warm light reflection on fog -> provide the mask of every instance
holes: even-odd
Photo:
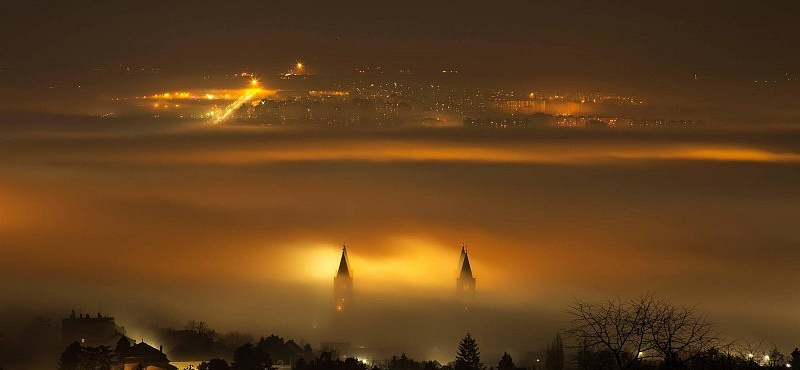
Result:
[[[119,147],[105,147],[99,140],[83,141],[80,146],[66,152],[54,152],[46,150],[19,153],[19,160],[35,162],[53,160],[79,161],[86,163],[106,163],[199,165],[204,164],[227,165],[248,165],[275,162],[311,161],[402,162],[452,162],[605,165],[637,161],[670,160],[780,163],[800,163],[800,154],[796,150],[774,149],[747,144],[691,143],[654,142],[650,143],[620,142],[557,141],[521,143],[502,143],[475,141],[433,141],[421,138],[402,139],[372,138],[325,138],[315,137],[304,139],[293,137],[278,141],[272,140],[263,144],[250,139],[236,144],[236,137],[225,137],[220,142],[209,136],[198,137],[195,146],[179,140],[173,143],[170,139],[160,138],[152,142],[123,141]]]
[[[412,236],[384,238],[380,248],[384,253],[375,253],[376,245],[360,245],[353,242],[348,244],[348,252],[356,293],[382,294],[389,290],[414,289],[414,295],[425,294],[433,295],[450,294],[455,285],[456,267],[460,250],[457,243],[447,246],[419,239]],[[313,284],[327,288],[332,285],[341,254],[341,245],[330,243],[287,246],[281,254],[282,261],[286,262],[285,271],[281,274],[285,280]],[[488,276],[489,272],[485,263],[479,263],[481,276]],[[486,291],[492,289],[487,285]]]
[[[454,344],[463,330],[458,317],[442,328],[438,321],[453,309],[460,242],[466,242],[477,283],[476,310],[497,324],[497,339],[510,330],[533,328],[548,339],[562,322],[564,309],[573,295],[599,299],[611,295],[635,295],[650,289],[682,303],[698,303],[722,315],[721,324],[734,327],[735,320],[758,310],[777,318],[761,325],[774,331],[786,326],[796,301],[776,308],[769,299],[792,288],[796,259],[800,149],[791,132],[780,137],[721,132],[699,133],[551,131],[507,134],[445,130],[367,132],[242,129],[233,125],[190,127],[183,122],[172,126],[159,123],[131,133],[126,125],[76,130],[22,128],[0,133],[0,268],[0,294],[60,311],[72,306],[92,308],[99,300],[137,320],[145,312],[178,327],[188,319],[203,319],[221,329],[268,330],[316,341],[330,340],[333,279],[346,240],[354,279],[354,306],[372,320],[358,323],[366,328],[379,324],[396,326],[381,332],[354,329],[354,333],[377,336],[400,330],[420,316],[425,320],[412,332]]]
[[[495,147],[482,145],[384,141],[386,142],[353,142],[331,143],[321,142],[312,148],[279,144],[270,148],[246,149],[231,149],[198,153],[194,152],[175,153],[169,156],[143,154],[137,159],[155,163],[196,164],[253,164],[278,161],[356,161],[379,162],[412,161],[442,161],[503,163],[605,164],[629,160],[681,160],[759,162],[800,162],[800,153],[777,153],[755,148],[718,146],[701,144],[692,146],[667,144],[644,147],[605,146],[591,145],[574,145],[566,152],[563,147],[550,145],[531,147]]]

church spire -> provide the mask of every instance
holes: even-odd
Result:
[[[335,306],[336,310],[340,312],[349,307],[353,296],[353,280],[350,268],[349,260],[346,247],[346,243],[343,243],[341,259],[336,275],[334,278],[334,292]]]
[[[467,251],[466,246],[462,243],[460,271],[459,278],[470,278],[474,279],[472,273]]]
[[[351,276],[349,266],[349,260],[347,255],[346,244],[347,243],[343,243],[342,254],[337,274],[337,276]]]
[[[470,304],[474,299],[475,296],[476,280],[473,276],[467,250],[466,245],[462,243],[461,248],[461,256],[459,264],[459,275],[457,279],[457,298],[459,299],[460,303],[464,305],[464,309],[468,309]]]

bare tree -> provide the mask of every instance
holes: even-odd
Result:
[[[657,300],[650,293],[639,298],[624,302],[618,298],[608,300],[604,303],[589,303],[578,300],[568,311],[573,317],[570,328],[566,331],[568,335],[586,348],[611,352],[618,370],[628,370],[639,361],[649,358],[660,358],[663,362],[663,369],[674,369],[700,356],[708,350],[720,344],[719,338],[712,330],[712,326],[705,316],[697,311],[695,307],[678,307],[665,300]]]
[[[773,368],[779,368],[784,367],[787,363],[786,355],[781,352],[777,347],[773,345],[773,347],[765,358],[767,365]]]
[[[612,354],[616,367],[620,370],[627,370],[639,360],[641,355],[652,349],[652,341],[649,335],[648,326],[653,312],[652,308],[654,300],[650,294],[639,299],[624,302],[617,298],[608,300],[604,303],[590,303],[576,299],[575,304],[571,306],[568,312],[573,318],[566,332],[570,338],[577,340],[584,344],[589,348],[606,350]]]
[[[604,349],[598,350],[595,348],[591,348],[585,340],[575,347],[574,365],[579,370],[602,370],[611,369],[616,366],[613,359],[608,350]]]
[[[720,341],[717,335],[713,332],[711,323],[707,319],[705,315],[697,312],[695,307],[676,307],[663,300],[655,302],[651,307],[654,312],[650,315],[647,328],[650,334],[652,347],[663,359],[663,369],[672,369],[680,366],[696,358],[709,349],[718,345]]]
[[[764,346],[763,340],[759,340],[758,342],[752,342],[745,340],[737,343],[735,345],[731,345],[730,353],[735,357],[745,363],[748,363],[754,366],[760,365],[766,353]]]

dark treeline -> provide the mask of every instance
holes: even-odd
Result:
[[[677,306],[648,294],[640,298],[624,301],[618,298],[596,303],[577,300],[569,311],[571,318],[570,326],[565,332],[573,343],[573,366],[578,370],[698,370],[775,369],[800,368],[800,351],[796,348],[790,354],[784,354],[776,346],[766,347],[762,344],[728,342],[719,336],[706,316],[694,307]]]
[[[766,355],[755,355],[750,353],[742,354],[739,349],[734,352],[711,348],[701,352],[685,361],[674,361],[679,358],[674,358],[670,366],[667,361],[653,358],[641,358],[632,362],[625,368],[632,370],[662,370],[669,369],[692,370],[751,370],[760,369],[785,370],[800,366],[800,351],[797,347],[788,355],[773,347]],[[579,370],[614,370],[619,369],[615,359],[616,354],[606,349],[594,350],[582,348],[575,355],[575,368]],[[624,353],[623,358],[633,359],[633,355],[629,353]],[[680,362],[677,366],[673,363]]]
[[[678,306],[649,294],[627,301],[617,298],[598,303],[577,300],[569,309],[570,320],[568,328],[555,335],[543,354],[543,361],[517,366],[508,352],[484,365],[476,339],[468,333],[458,345],[456,359],[443,365],[435,361],[417,361],[402,353],[380,363],[369,363],[337,354],[332,351],[321,351],[317,357],[309,359],[313,351],[309,347],[302,358],[292,362],[294,370],[365,370],[370,369],[393,370],[522,370],[711,370],[800,369],[800,349],[785,353],[776,347],[744,342],[727,341],[720,337],[707,317],[694,306]]]
[[[0,370],[9,370],[38,367],[43,363],[60,370],[108,370],[117,368],[126,353],[138,350],[150,351],[158,363],[161,355],[166,364],[166,354],[208,359],[200,365],[199,370],[265,370],[288,366],[295,370],[582,370],[773,370],[800,369],[800,349],[784,352],[775,346],[758,343],[727,341],[720,337],[707,317],[695,307],[677,306],[648,294],[632,300],[611,299],[601,302],[576,301],[569,309],[570,320],[567,328],[556,334],[536,361],[518,365],[507,351],[498,358],[482,359],[476,339],[468,334],[453,348],[457,350],[455,358],[444,364],[431,360],[415,360],[403,353],[381,360],[364,360],[337,353],[335,349],[323,348],[316,350],[308,343],[299,344],[273,334],[255,340],[249,335],[238,333],[219,334],[202,321],[189,321],[183,330],[165,330],[174,344],[168,352],[131,341],[122,334],[116,345],[91,345],[74,342],[60,349],[61,356],[50,356],[47,361],[35,363],[26,360],[46,347],[58,346],[54,337],[58,332],[49,320],[36,318],[26,328],[27,334],[23,341],[13,342],[0,334]],[[36,338],[44,338],[38,346]]]

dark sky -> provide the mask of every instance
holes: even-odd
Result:
[[[734,0],[716,1],[464,1],[456,2],[399,1],[395,2],[337,1],[266,2],[262,1],[143,1],[116,2],[98,1],[5,1],[0,19],[3,44],[0,65],[7,67],[43,66],[108,66],[122,64],[156,65],[176,69],[200,70],[247,67],[283,69],[287,62],[300,58],[313,61],[324,69],[348,69],[365,63],[433,70],[449,65],[499,76],[511,75],[643,80],[700,74],[728,78],[768,74],[781,75],[800,63],[800,36],[795,23],[800,5],[791,1]]]

